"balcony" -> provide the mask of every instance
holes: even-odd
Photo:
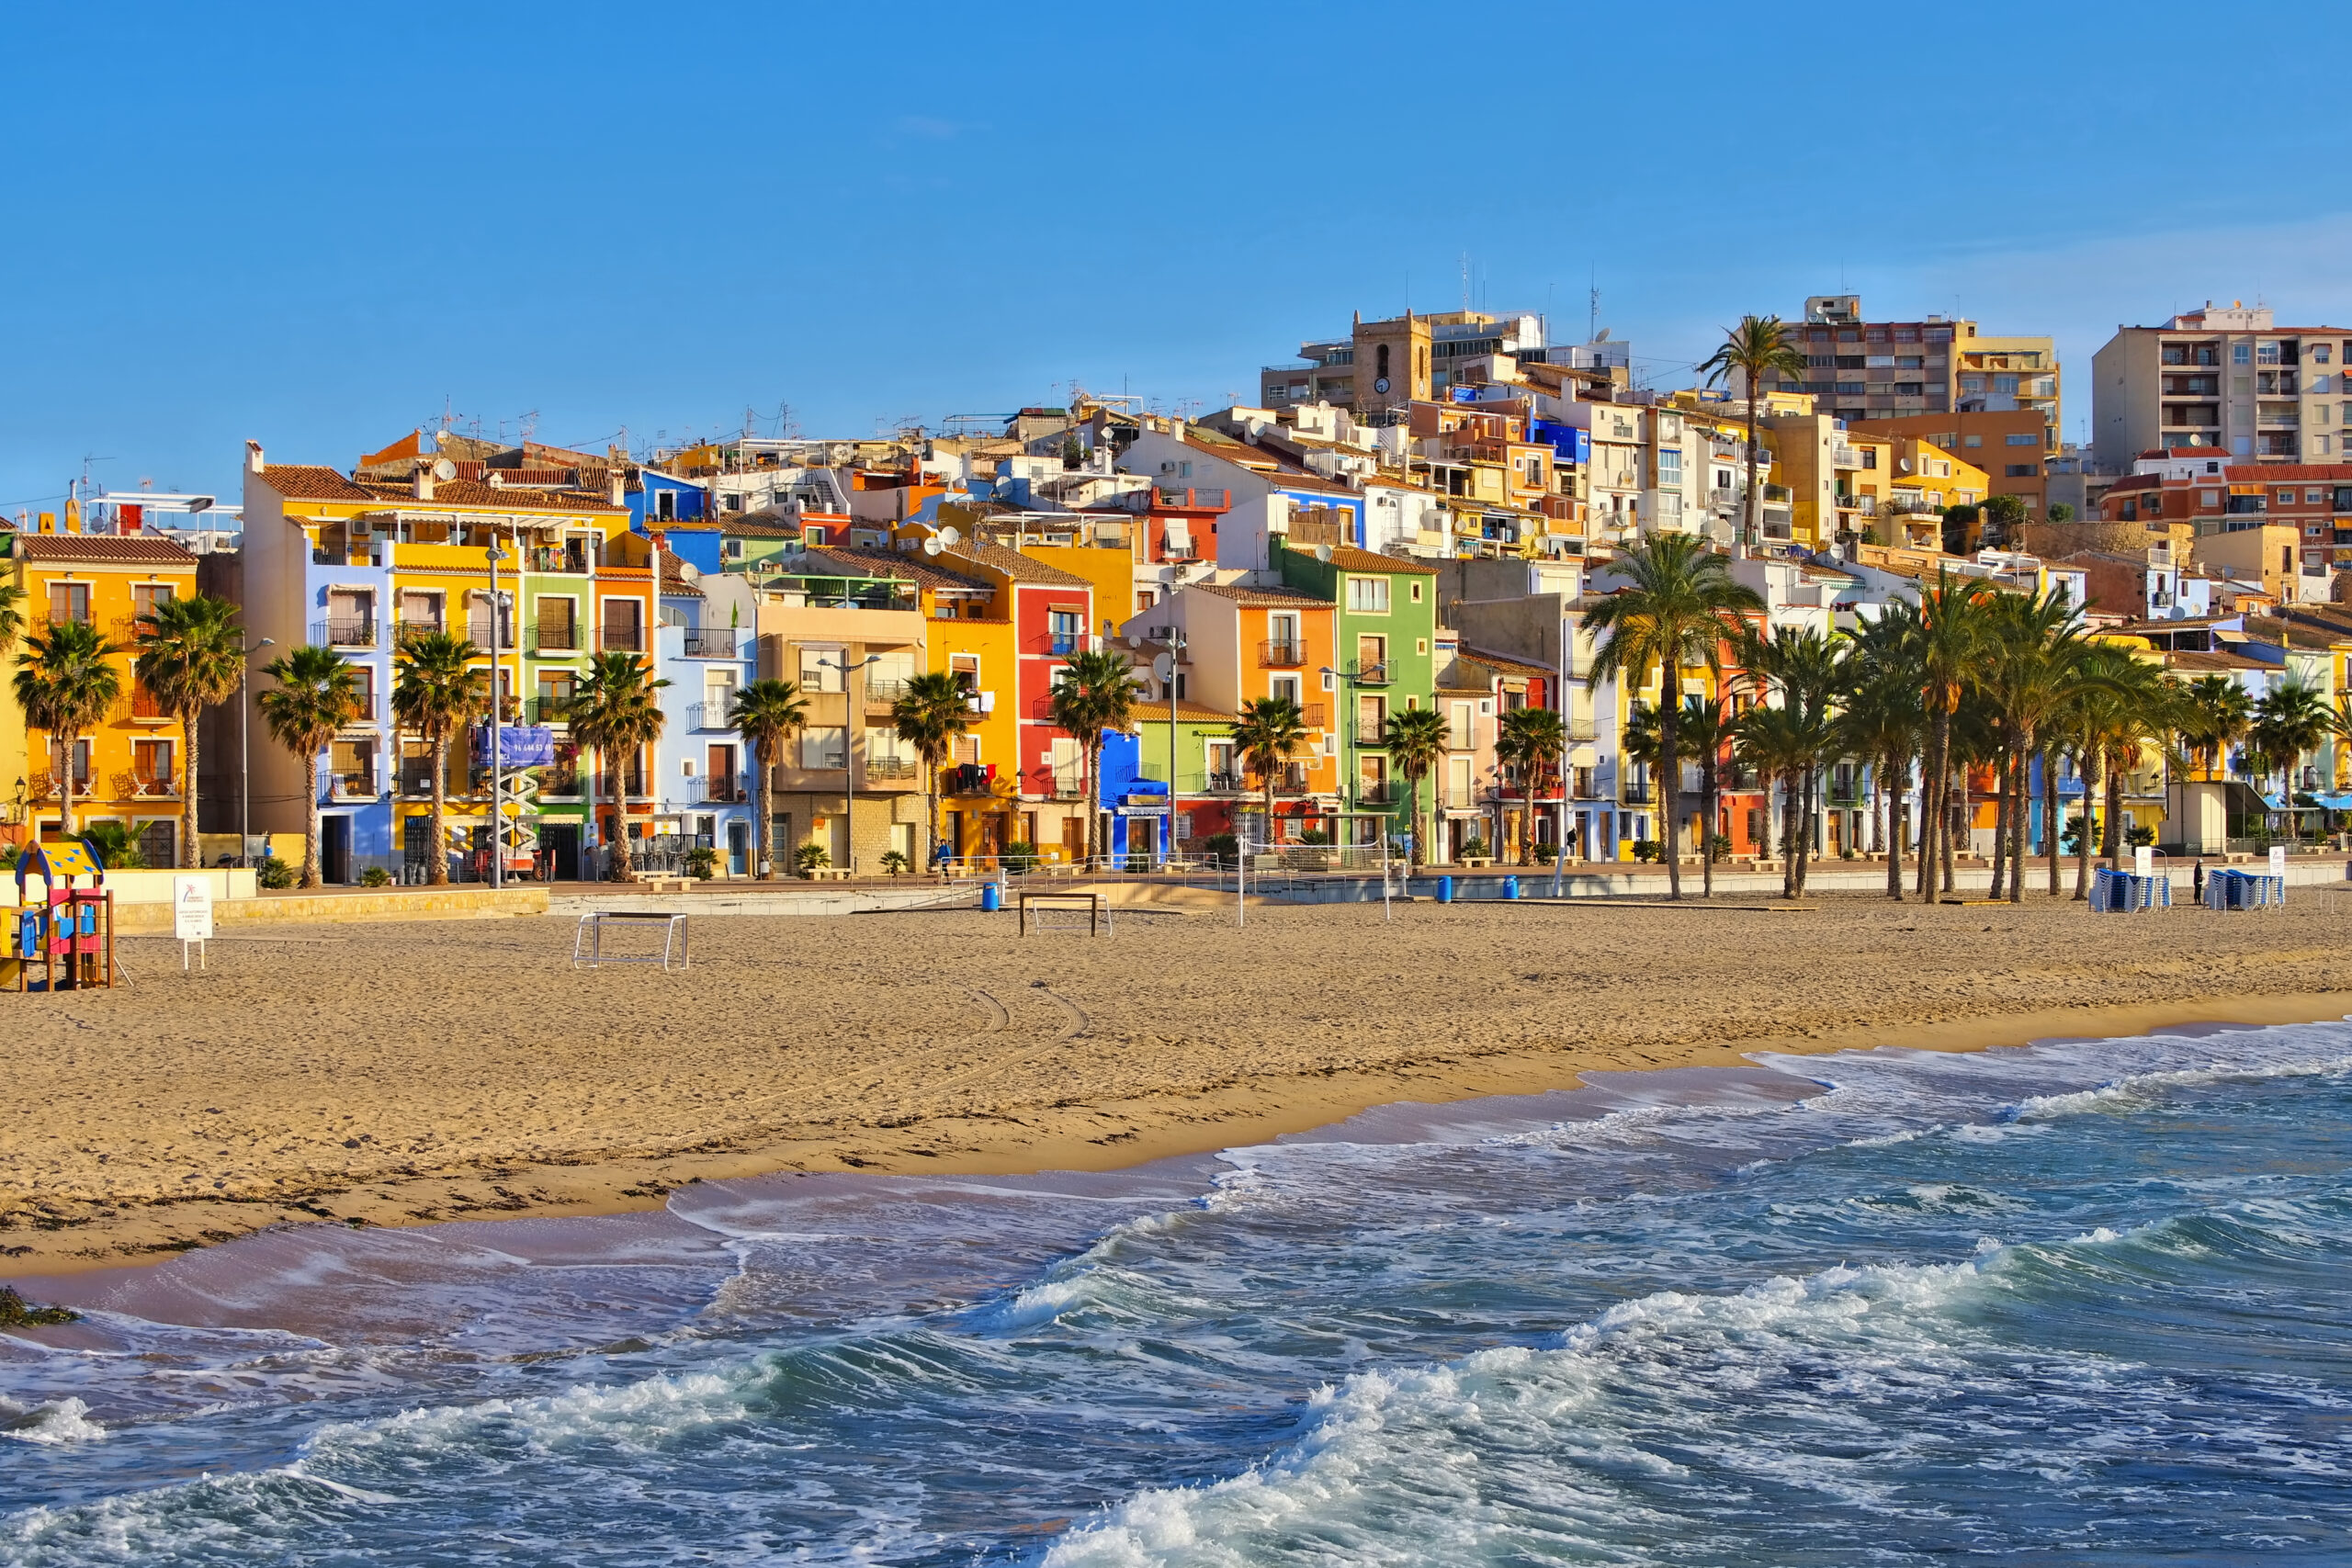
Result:
[[[334,649],[374,649],[377,645],[378,623],[371,618],[334,618],[311,625],[311,641],[313,645]]]
[[[582,775],[575,766],[559,764],[541,771],[538,794],[541,798],[557,797],[578,797],[582,792]]]
[[[642,628],[635,624],[616,624],[608,622],[602,626],[599,638],[599,647],[604,652],[616,651],[637,653],[644,651],[644,639]]]
[[[1385,746],[1389,722],[1385,718],[1367,720],[1360,717],[1355,727],[1354,740],[1359,746]]]
[[[119,782],[126,795],[132,799],[179,799],[180,792],[176,774],[140,771],[122,777]]]
[[[882,758],[868,758],[860,770],[862,778],[867,781],[883,782],[910,781],[920,776],[921,765],[918,760],[907,758],[886,757]]]
[[[1182,510],[1221,511],[1230,507],[1229,491],[1218,488],[1162,488],[1154,490],[1155,503],[1162,509]]]
[[[733,728],[729,716],[731,702],[719,703],[698,703],[688,705],[686,711],[688,729],[699,731],[728,731]]]
[[[1261,663],[1269,668],[1294,669],[1301,667],[1305,661],[1304,644],[1296,640],[1280,639],[1268,639],[1261,642],[1259,646]]]
[[[1204,792],[1213,795],[1230,795],[1245,793],[1249,786],[1241,775],[1235,773],[1212,771],[1205,775]]]
[[[1646,781],[1626,783],[1621,789],[1619,798],[1623,805],[1648,806],[1656,803],[1657,795],[1653,785]]]
[[[378,795],[375,771],[372,766],[333,773],[329,777],[330,798],[339,801],[374,800]]]
[[[164,704],[142,683],[134,683],[128,703],[128,715],[132,721],[141,723],[168,723],[179,716]]]
[[[865,683],[865,705],[870,709],[888,709],[908,693],[909,684],[907,681],[892,678],[868,677]]]
[[[1326,724],[1326,706],[1319,702],[1301,705],[1299,709],[1302,726],[1309,729],[1321,729]]]
[[[593,568],[585,541],[573,541],[560,547],[534,546],[526,552],[526,564],[527,571],[542,574],[587,575]]]
[[[1393,664],[1385,660],[1375,661],[1359,661],[1351,667],[1348,672],[1349,679],[1356,684],[1373,686],[1385,686],[1393,683],[1396,677]]]
[[[581,650],[582,642],[581,628],[573,622],[554,623],[537,622],[528,627],[529,651],[533,653],[569,653]]]
[[[1399,781],[1385,780],[1360,781],[1355,791],[1355,797],[1359,805],[1370,807],[1388,807],[1401,804],[1405,798],[1405,789]]]
[[[703,628],[690,627],[685,629],[684,643],[684,656],[690,658],[729,659],[737,657],[738,635],[736,628]]]
[[[733,804],[752,799],[752,783],[749,774],[714,774],[702,776],[694,781],[690,795],[693,802],[711,804]]]

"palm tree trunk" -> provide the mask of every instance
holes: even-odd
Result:
[[[181,715],[184,734],[181,789],[183,802],[181,842],[177,861],[182,869],[197,869],[202,866],[197,792],[199,759],[198,731],[201,712],[199,708]]]
[[[2041,752],[2043,785],[2042,848],[2047,860],[2047,896],[2055,898],[2061,894],[2059,801],[2055,771],[2056,755],[2044,744]]]
[[[1680,704],[1678,673],[1670,658],[1663,673],[1665,685],[1659,715],[1658,734],[1664,834],[1662,838],[1668,873],[1669,901],[1681,900],[1679,870],[1680,801],[1679,753],[1677,744],[1678,714]]]
[[[1747,443],[1745,457],[1747,488],[1746,502],[1745,543],[1751,551],[1760,547],[1760,491],[1758,480],[1758,388],[1752,377],[1747,387],[1746,435]]]
[[[1712,842],[1716,831],[1720,793],[1719,762],[1712,761],[1702,769],[1702,827],[1700,848],[1702,857],[1702,899],[1711,899],[1713,891],[1713,860]]]
[[[1419,805],[1419,774],[1408,771],[1409,831],[1408,861],[1408,871],[1418,866],[1421,860],[1421,818]]]
[[[1995,834],[1988,897],[2000,900],[2005,895],[2008,836],[2009,784],[2010,767],[2007,747],[1996,750]]]
[[[754,845],[756,878],[760,880],[772,880],[774,874],[771,797],[772,745],[764,740],[754,746],[754,757],[758,773],[754,787],[754,807],[756,814]]]
[[[1933,716],[1920,774],[1921,812],[1916,895],[1924,901],[1931,901],[1934,895],[1934,860],[1940,837],[1942,793],[1945,773],[1944,760],[1949,741],[1949,716],[1939,710]]]
[[[602,761],[600,749],[590,747],[582,749],[590,764],[582,771],[585,808],[585,851],[589,862],[582,867],[583,880],[595,881],[594,841],[597,832],[597,818],[596,765]]]
[[[634,875],[627,832],[626,803],[627,799],[626,760],[624,760],[624,773],[620,783],[613,792],[616,804],[616,817],[613,850],[613,880],[623,883],[634,882]]]
[[[2098,784],[2098,764],[2095,750],[2086,748],[2082,765],[2083,789],[2082,820],[2077,834],[2077,863],[2073,901],[2086,901],[2093,832],[2093,802]]]
[[[428,734],[427,740],[433,750],[434,761],[427,848],[427,880],[429,885],[441,886],[448,883],[446,820],[447,740],[447,735]]]
[[[1951,759],[1948,754],[1948,779],[1944,801],[1945,810],[1939,854],[1941,893],[1951,896],[1956,889],[1954,868],[1956,840],[1968,829],[1971,812],[1971,804],[1965,762]],[[1957,813],[1953,808],[1955,794],[1957,797]]]
[[[1883,761],[1885,764],[1880,781],[1880,789],[1883,796],[1887,829],[1883,846],[1887,863],[1887,895],[1894,902],[1903,902],[1902,872],[1902,852],[1905,835],[1901,798],[1898,784],[1902,772],[1891,752]]]
[[[1782,827],[1781,849],[1783,877],[1782,897],[1792,900],[1797,896],[1795,881],[1797,856],[1801,849],[1802,818],[1799,805],[1799,786],[1795,773],[1790,772],[1782,774],[1779,781],[1782,801]]]
[[[305,764],[306,786],[306,832],[305,855],[301,884],[304,888],[317,888],[322,885],[321,867],[322,815],[318,798],[318,762],[316,751],[306,754]]]
[[[74,781],[72,769],[73,738],[69,736],[59,743],[59,776],[61,795],[61,829],[64,839],[71,840],[76,835],[74,815]]]
[[[2024,863],[2029,842],[2029,822],[2031,801],[2031,751],[2030,746],[2020,746],[2014,762],[2015,777],[2012,792],[2014,802],[2011,829],[2012,841],[2010,902],[2022,903],[2024,881]]]
[[[2121,804],[2122,772],[2111,766],[2105,770],[2103,801],[2107,818],[2103,838],[2103,854],[2110,870],[2120,870],[2123,835]]]
[[[1803,826],[1795,868],[1794,896],[1801,899],[1805,892],[1807,874],[1812,857],[1818,808],[1818,771],[1809,764],[1803,772],[1801,792],[1801,818]]]
[[[940,842],[938,775],[939,762],[934,756],[926,755],[926,852],[925,869],[940,868],[944,875],[944,863],[937,852]]]

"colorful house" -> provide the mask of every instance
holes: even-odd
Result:
[[[27,636],[69,621],[95,626],[116,651],[109,660],[119,671],[121,696],[113,709],[60,750],[59,738],[38,730],[28,736],[9,680],[0,682],[0,724],[16,737],[17,771],[0,782],[12,807],[0,835],[12,844],[62,829],[62,768],[71,770],[76,830],[104,820],[119,823],[139,840],[142,855],[152,867],[178,864],[183,791],[195,784],[184,776],[186,739],[181,721],[139,685],[132,671],[139,616],[161,602],[195,593],[198,558],[173,541],[145,536],[45,532],[17,534],[0,577],[23,590]],[[25,653],[25,635],[11,652]]]
[[[502,716],[546,743],[553,762],[514,771],[502,807],[510,864],[568,878],[594,871],[593,849],[622,826],[635,838],[653,831],[649,757],[603,759],[595,824],[590,824],[585,780],[560,714],[595,650],[652,656],[651,543],[630,533],[616,470],[605,494],[552,483],[510,483],[497,468],[478,479],[445,478],[458,464],[427,452],[370,459],[364,479],[319,465],[267,465],[259,443],[248,443],[244,491],[243,586],[248,636],[285,652],[307,643],[333,649],[358,673],[361,712],[320,758],[322,872],[328,882],[351,882],[376,866],[413,879],[424,876],[433,772],[444,773],[455,871],[476,875],[488,868],[492,808],[489,771],[470,735],[456,738],[443,754],[398,728],[389,706],[401,637],[445,631],[468,637],[492,675]],[[307,826],[302,762],[269,741],[255,712],[250,786],[256,831],[300,832]]]
[[[1435,702],[1436,581],[1440,568],[1430,563],[1374,553],[1348,546],[1296,549],[1276,544],[1273,561],[1283,584],[1335,606],[1335,660],[1326,669],[1340,730],[1336,750],[1340,795],[1338,815],[1350,820],[1334,838],[1339,843],[1376,842],[1377,824],[1396,816],[1405,804],[1405,792],[1386,748],[1389,715]]]

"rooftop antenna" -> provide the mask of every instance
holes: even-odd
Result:
[[[1588,343],[1595,341],[1598,328],[1598,314],[1600,294],[1597,285],[1597,264],[1589,266],[1589,316]]]
[[[540,414],[539,411],[535,409],[527,412],[517,417],[521,442],[527,443],[533,439]]]
[[[1466,314],[1471,309],[1470,254],[1465,251],[1461,254],[1460,265],[1462,283],[1463,310]]]

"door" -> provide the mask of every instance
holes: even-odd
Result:
[[[746,876],[749,870],[750,838],[751,823],[740,820],[729,820],[727,826],[728,865],[729,875],[737,877]]]
[[[581,862],[581,829],[577,823],[543,823],[539,829],[543,851],[547,857],[550,880],[575,881],[582,879]]]
[[[1083,861],[1086,853],[1087,822],[1084,815],[1071,815],[1064,818],[1061,825],[1061,840],[1066,859],[1074,862]]]
[[[331,815],[322,818],[322,876],[325,882],[341,885],[352,882],[351,866],[351,818],[346,815]]]

